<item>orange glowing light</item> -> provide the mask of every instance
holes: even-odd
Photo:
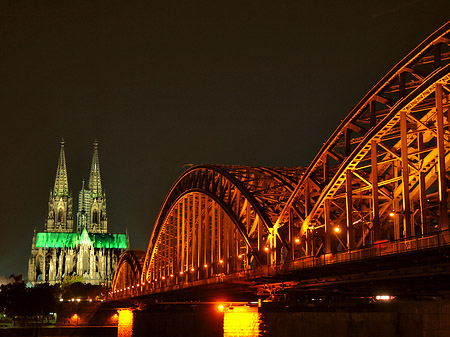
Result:
[[[171,273],[170,277],[174,277],[173,273],[172,275]]]
[[[388,214],[392,217],[396,214],[393,212],[391,212]]]
[[[165,280],[165,278],[166,277],[162,276],[162,280]]]
[[[267,247],[265,247],[264,250],[267,251],[270,249]]]
[[[207,268],[208,266],[208,264],[204,264],[204,268]]]
[[[224,264],[222,263],[225,261],[221,260],[219,262],[220,264]]]
[[[131,337],[133,333],[133,321],[134,319],[132,310],[126,309],[122,309],[124,310],[119,310],[118,331],[118,336],[129,337]]]
[[[297,237],[295,240],[296,243],[299,243],[300,241],[299,237],[298,239]]]
[[[179,271],[181,272],[178,274],[183,275],[183,271]]]
[[[232,310],[224,310],[224,315],[223,326],[224,332],[223,336],[226,337],[238,336],[247,337],[255,337],[260,336],[260,330],[261,316],[256,307],[240,306],[233,306]]]
[[[223,312],[224,308],[224,306],[222,305],[218,305],[218,311]]]
[[[242,255],[238,255],[238,258],[241,259],[242,257]]]
[[[340,227],[335,227],[334,230],[336,233],[340,233],[341,230]]]

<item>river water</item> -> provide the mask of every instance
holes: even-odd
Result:
[[[172,306],[153,308],[141,311],[137,310],[133,311],[126,309],[119,311],[118,337],[139,337],[144,336],[157,337],[287,337],[300,335],[304,337],[327,336],[362,336],[366,337],[377,336],[389,337],[402,336],[399,332],[399,327],[412,331],[420,331],[420,326],[414,327],[410,320],[399,319],[399,315],[394,311],[362,312],[334,311],[294,311],[284,307],[274,308],[268,311],[253,305],[238,305],[220,307],[216,305],[195,305],[178,307]],[[404,336],[416,336],[410,332]]]
[[[265,336],[266,332],[264,328],[264,316],[258,311],[258,307],[253,305],[239,305],[231,306],[219,304],[212,305],[194,305],[181,307],[157,308],[160,310],[136,311],[132,311],[127,309],[119,311],[118,337],[150,336],[155,337],[184,336],[188,337],[192,336],[201,337],[231,337],[235,336],[244,337],[252,337]]]

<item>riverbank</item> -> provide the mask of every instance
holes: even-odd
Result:
[[[117,337],[117,327],[11,327],[7,328],[0,328],[0,337],[30,337],[51,337],[55,336],[62,337],[88,337],[92,336],[105,337]]]

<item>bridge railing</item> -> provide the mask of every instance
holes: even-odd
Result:
[[[382,256],[400,254],[414,251],[427,249],[450,245],[450,234],[449,230],[439,232],[425,236],[419,236],[414,238],[402,239],[391,242],[385,241],[357,250],[345,251],[332,254],[325,254],[315,257],[304,257],[285,263],[279,271],[281,274],[291,270],[311,268],[339,263],[345,263],[368,259]]]

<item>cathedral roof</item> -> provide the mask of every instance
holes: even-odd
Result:
[[[112,248],[127,249],[128,247],[126,234],[98,233],[88,233],[84,231],[81,233],[49,232],[38,232],[36,235],[36,247],[51,248],[75,248],[82,243],[86,244],[90,242],[94,248]]]

